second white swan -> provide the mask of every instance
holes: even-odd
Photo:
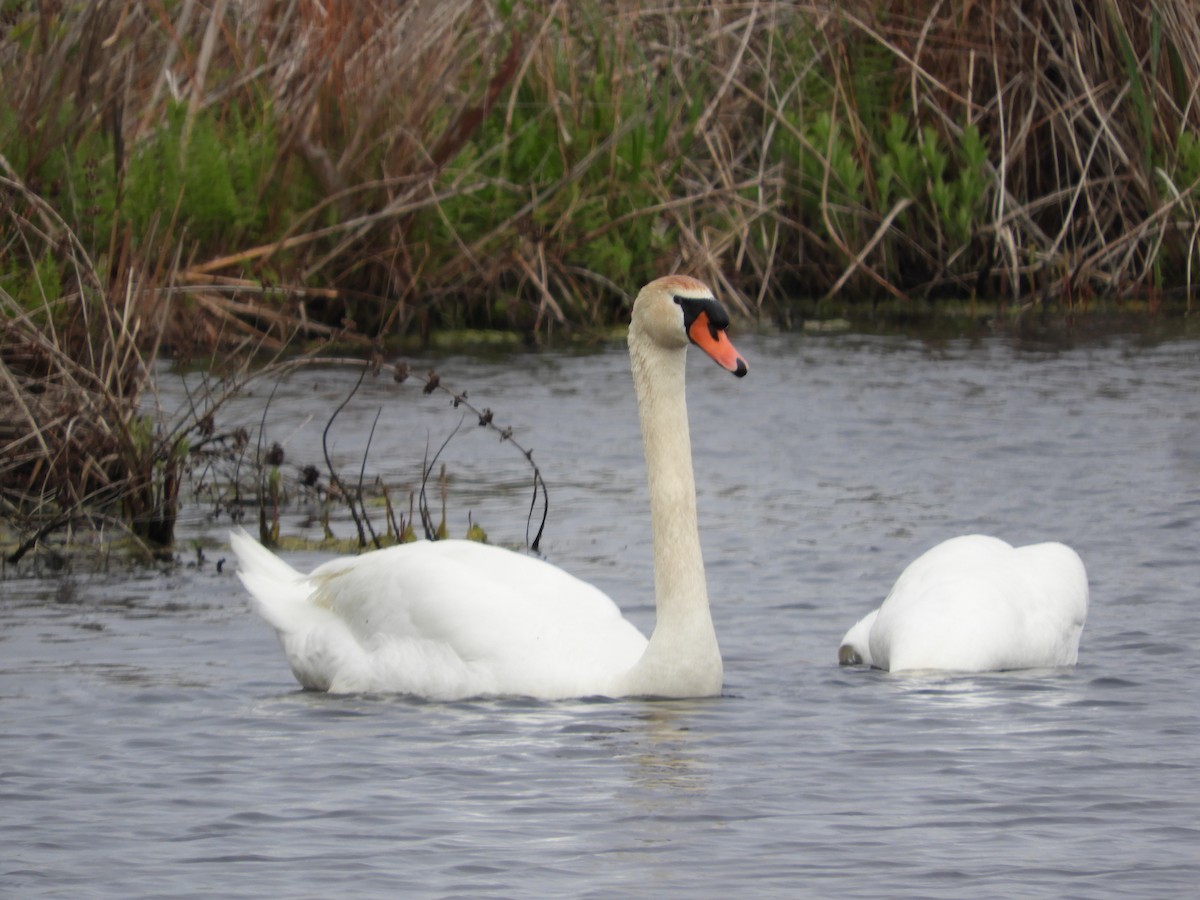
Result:
[[[330,561],[304,576],[241,531],[230,536],[254,610],[275,629],[296,679],[306,688],[334,692],[396,692],[438,700],[508,695],[553,699],[590,696],[698,697],[719,694],[724,671],[710,612],[700,545],[685,395],[685,351],[692,342],[734,375],[744,376],[748,368],[725,334],[730,319],[705,284],[686,276],[666,276],[643,287],[634,303],[628,341],[646,457],[652,521],[656,623],[649,641],[623,617],[615,603],[596,588],[543,561],[508,550],[468,541],[417,542]]]
[[[1068,666],[1075,665],[1089,600],[1088,580],[1084,566],[1077,553],[1062,543],[1049,542],[1015,548],[999,538],[968,534],[945,541],[922,554],[904,570],[880,607],[851,626],[839,645],[839,662],[844,665],[865,665],[891,671],[927,669],[970,672]]]

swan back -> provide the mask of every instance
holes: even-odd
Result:
[[[892,671],[919,669],[982,671],[1075,665],[1088,602],[1087,576],[1082,561],[1073,550],[1060,543],[1046,543],[1016,548],[995,537],[968,535],[945,541],[918,558],[904,570],[875,616],[858,622],[843,640],[843,646],[861,646],[865,629],[868,634],[863,662]]]
[[[540,559],[469,541],[417,542],[330,561],[304,576],[240,532],[230,535],[254,609],[275,628],[296,678],[307,688],[337,692],[362,691],[399,692],[439,700],[513,694],[548,699],[591,696],[708,696],[721,691],[723,669],[710,614],[700,550],[684,384],[685,350],[694,343],[730,372],[744,376],[747,367],[725,335],[728,317],[703,283],[681,276],[670,276],[648,284],[635,299],[629,345],[646,454],[654,544],[656,626],[648,641],[602,592]]]
[[[504,694],[554,698],[614,694],[618,675],[631,669],[644,652],[647,641],[600,590],[541,560],[504,549],[469,541],[418,542],[329,561],[303,577],[243,533],[231,537],[254,608],[275,628],[296,677],[305,688],[337,692],[396,691],[441,700]],[[282,567],[288,568],[287,591],[279,589]]]
[[[310,602],[315,586],[311,581],[264,547],[240,528],[230,533],[231,546],[239,561],[238,576],[249,593],[251,608],[275,629],[293,673],[303,687],[315,690],[331,690],[334,674],[352,669],[361,655],[358,646],[346,624],[324,607]]]

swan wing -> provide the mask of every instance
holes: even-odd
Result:
[[[1087,606],[1087,575],[1077,554],[1063,544],[1049,543],[1016,548],[997,538],[971,534],[944,542],[917,559],[904,571],[885,600],[870,631],[869,652],[874,665],[894,671],[917,669],[982,671],[1074,665]]]
[[[382,691],[408,693],[436,700],[495,695],[517,695],[551,698],[611,693],[618,677],[633,667],[645,649],[646,640],[602,591],[541,560],[500,548],[468,541],[442,541],[406,544],[357,556],[331,560],[304,577],[305,601],[281,630],[279,612],[265,616],[278,630],[294,672],[305,686],[337,692]]]

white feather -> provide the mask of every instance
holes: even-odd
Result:
[[[1060,543],[1045,543],[1016,548],[997,538],[972,534],[947,540],[924,553],[904,570],[879,609],[860,620],[847,632],[839,648],[839,660],[893,671],[927,669],[975,672],[1075,665],[1090,594],[1084,565],[1074,550]]]
[[[688,340],[682,297],[698,316],[716,312],[710,290],[693,279],[671,275],[645,286],[635,300],[629,343],[647,459],[654,538],[656,627],[650,641],[624,619],[615,603],[596,588],[543,561],[511,551],[467,541],[418,542],[329,561],[304,576],[239,531],[230,536],[254,610],[276,630],[296,679],[306,688],[336,692],[387,691],[441,700],[480,696],[521,695],[550,699],[586,696],[703,696],[720,692],[723,669],[710,614],[699,541],[684,388],[684,358]],[[717,323],[702,322],[695,332],[714,359],[741,376],[746,369]]]

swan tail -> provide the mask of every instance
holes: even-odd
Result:
[[[309,579],[251,537],[245,530],[230,531],[230,542],[239,564],[238,576],[250,594],[251,606],[257,614],[276,629],[281,635],[293,633],[308,624],[317,608],[312,605],[310,598],[314,588]]]

